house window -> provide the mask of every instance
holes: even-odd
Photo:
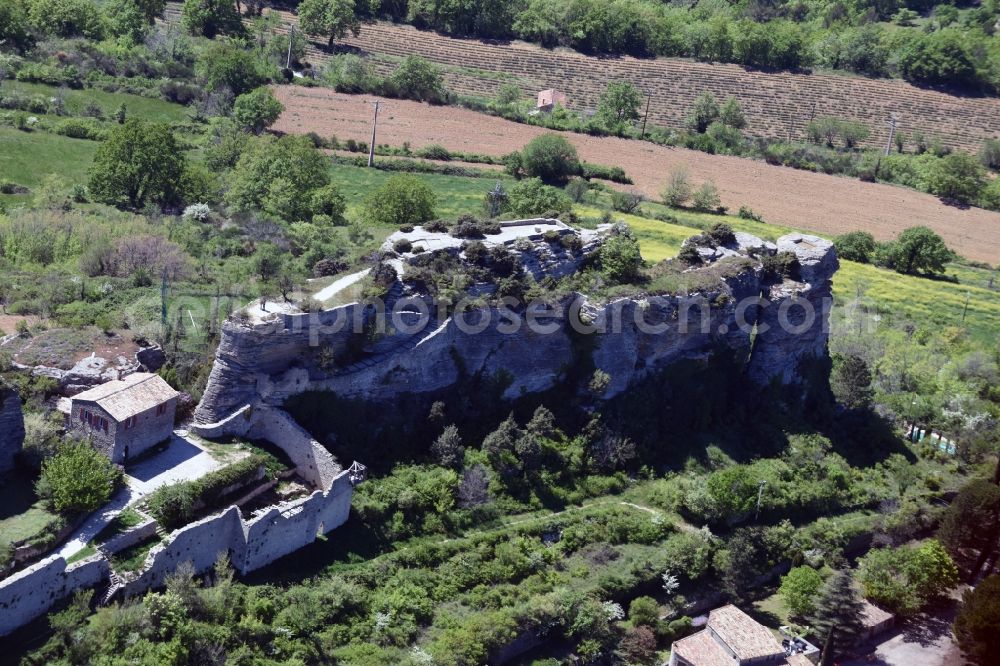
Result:
[[[124,422],[124,426],[125,430],[133,428],[136,424],[137,420],[137,416],[132,416],[127,418]]]
[[[157,406],[156,411],[156,416],[161,416],[165,414],[167,410],[167,407],[165,403]]]

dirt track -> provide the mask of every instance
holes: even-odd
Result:
[[[1000,214],[973,208],[963,210],[942,204],[936,197],[903,188],[808,172],[735,157],[722,156],[622,139],[565,133],[585,161],[623,167],[641,192],[655,199],[672,169],[683,164],[690,172],[695,183],[711,178],[718,186],[723,202],[731,211],[747,204],[767,221],[832,235],[864,228],[883,241],[914,225],[927,225],[943,236],[950,247],[969,259],[1000,264]],[[435,142],[451,150],[501,155],[520,148],[532,138],[547,131],[459,108],[431,106],[415,102],[382,99],[377,142],[399,145],[408,140],[415,149]],[[373,96],[340,94],[328,89],[279,86],[276,92],[286,109],[273,129],[290,133],[314,131],[324,136],[369,141]]]

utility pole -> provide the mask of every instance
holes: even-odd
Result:
[[[965,322],[971,294],[967,291],[963,311],[962,320],[963,326]]]
[[[897,117],[891,113],[887,122],[890,129],[884,155],[889,156],[891,149],[897,124]]]
[[[380,101],[376,100],[374,108],[374,115],[372,132],[371,141],[369,149],[368,168],[373,167],[374,163],[374,157],[376,141],[376,135],[377,121]]]
[[[651,96],[651,92],[647,92],[646,94],[647,98],[647,102],[643,122],[641,133],[641,139],[644,139],[646,126],[649,111]]]
[[[289,42],[286,60],[286,69],[290,70],[291,69],[290,65],[291,61],[292,47],[294,39],[295,28],[294,25],[290,25],[289,36]]]
[[[756,510],[755,523],[759,519],[759,515],[762,496],[763,491],[766,484],[766,480],[761,480],[759,483],[759,488],[757,501],[756,506]]]

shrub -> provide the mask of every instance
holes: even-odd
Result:
[[[416,156],[421,158],[442,161],[449,161],[452,157],[451,152],[439,144],[431,144],[416,151]]]
[[[561,191],[543,184],[539,178],[533,178],[518,182],[510,188],[506,205],[506,211],[517,217],[531,217],[540,215],[548,211],[561,211],[569,207],[569,202]]]
[[[719,119],[720,111],[719,107],[713,95],[708,92],[703,92],[696,99],[691,111],[686,120],[687,126],[694,131],[700,134],[705,132],[709,125]]]
[[[798,259],[794,252],[786,251],[772,255],[768,254],[761,257],[762,267],[765,277],[772,279],[779,279],[783,278],[798,279],[800,266]]]
[[[105,455],[83,442],[72,442],[63,446],[55,456],[44,461],[37,487],[39,496],[50,498],[56,511],[67,513],[87,513],[95,510],[107,502],[122,480],[122,473]]]
[[[390,92],[399,97],[433,103],[444,103],[447,97],[442,76],[438,68],[426,60],[418,56],[410,55],[400,64],[386,82]]]
[[[661,195],[665,204],[672,207],[679,207],[683,205],[691,198],[691,187],[688,172],[684,167],[679,167],[671,173],[670,178]]]
[[[721,204],[721,200],[717,189],[713,181],[705,181],[694,194],[692,198],[692,202],[694,209],[703,212],[711,212],[718,208]]]
[[[629,282],[638,277],[642,261],[639,244],[628,228],[623,225],[624,229],[616,230],[603,244],[600,250],[600,260],[602,271],[609,280],[620,283]]]
[[[521,162],[525,173],[530,177],[537,177],[547,184],[564,185],[570,177],[581,173],[581,166],[575,149],[564,137],[554,134],[545,134],[534,139],[526,145],[522,153]]]
[[[872,234],[864,231],[855,231],[839,236],[834,239],[834,243],[838,256],[844,259],[861,263],[869,263],[876,249],[876,242]]]
[[[433,219],[436,197],[431,187],[419,177],[408,174],[399,174],[391,177],[380,187],[372,191],[363,204],[362,216],[370,224],[388,225],[398,227],[404,224],[420,224]]]
[[[400,238],[394,242],[393,247],[394,251],[398,253],[405,253],[409,252],[412,248],[412,243],[408,239],[404,238]]]
[[[576,203],[581,203],[585,200],[589,190],[589,186],[586,180],[582,179],[573,179],[568,183],[564,189],[564,191],[571,200]]]
[[[87,118],[70,118],[59,121],[55,127],[55,133],[72,138],[100,141],[105,138],[106,133],[95,120]]]
[[[976,200],[986,183],[985,173],[981,164],[972,156],[963,152],[958,152],[946,156],[933,162],[928,170],[925,178],[927,191],[944,199],[952,200],[962,203],[969,203]]]
[[[617,211],[629,214],[634,213],[639,209],[644,200],[644,196],[640,192],[632,190],[632,191],[621,192],[617,191],[613,192],[611,198],[612,208]]]
[[[729,245],[736,243],[736,236],[731,226],[722,222],[715,222],[707,229],[706,233],[719,245]]]
[[[978,154],[980,160],[984,167],[996,171],[1000,171],[1000,139],[985,139],[982,144]]]

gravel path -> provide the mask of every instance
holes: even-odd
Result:
[[[975,208],[962,209],[942,204],[936,197],[905,188],[775,166],[749,159],[717,155],[617,138],[564,133],[585,161],[622,167],[646,196],[656,199],[671,171],[681,165],[688,169],[695,185],[711,178],[717,185],[723,202],[732,212],[746,204],[769,222],[830,235],[861,229],[868,230],[880,240],[890,239],[909,226],[926,225],[942,235],[950,247],[965,257],[994,264],[1000,259],[1000,214]],[[453,151],[475,152],[499,156],[518,149],[546,130],[454,107],[433,106],[410,101],[385,99],[379,116],[378,142],[398,146],[407,141],[416,149],[436,142]],[[279,85],[275,92],[286,108],[273,129],[290,133],[317,132],[323,136],[335,135],[340,139],[370,140],[372,95],[343,95],[330,89]]]

